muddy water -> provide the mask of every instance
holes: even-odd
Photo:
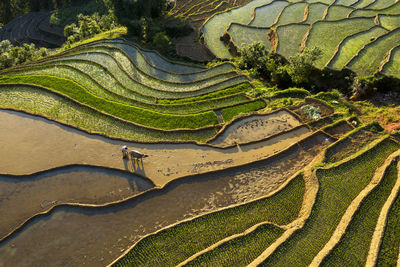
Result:
[[[0,213],[4,215],[0,221],[0,238],[2,238],[32,216],[36,214],[50,209],[54,206],[66,203],[95,204],[102,204],[122,200],[154,187],[150,180],[139,177],[133,174],[121,171],[95,167],[74,166],[48,171],[40,174],[21,177],[13,177],[0,175]]]
[[[273,135],[292,129],[297,126],[301,125],[301,122],[288,112],[283,110],[276,113],[263,115],[256,115],[238,121],[227,127],[223,133],[210,143],[211,144],[223,147],[232,145],[236,143],[241,144],[264,139]]]
[[[150,178],[156,185],[161,187],[177,178],[199,172],[205,172],[239,165],[252,162],[256,160],[268,157],[275,153],[306,137],[310,134],[310,130],[305,127],[300,127],[278,137],[259,142],[250,146],[241,145],[241,151],[236,147],[225,149],[220,149],[192,144],[143,144],[123,142],[85,133],[81,131],[41,118],[17,112],[5,111],[0,111],[0,173],[7,174],[28,174],[66,165],[82,164],[96,166],[101,166],[130,171]],[[141,151],[150,156],[143,161],[143,165],[139,168],[132,167],[121,159],[121,145],[126,145],[130,148]]]
[[[288,178],[308,164],[316,154],[322,151],[331,142],[324,134],[309,138],[300,146],[296,146],[274,158],[227,170],[219,171],[212,174],[197,175],[172,182],[164,189],[147,193],[137,198],[112,207],[91,209],[86,208],[66,207],[56,208],[51,214],[35,219],[10,238],[0,244],[0,266],[101,266],[109,263],[142,236],[175,222],[236,203],[242,203],[264,195],[274,190]]]

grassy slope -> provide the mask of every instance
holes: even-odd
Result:
[[[399,145],[393,141],[387,139],[378,145],[365,153],[350,161],[333,168],[325,170],[319,170],[317,173],[320,183],[320,189],[317,195],[316,202],[309,219],[304,227],[293,235],[290,239],[275,251],[263,264],[263,266],[305,266],[311,263],[312,260],[322,248],[331,236],[345,211],[350,203],[369,182],[377,168],[382,165],[386,158],[393,152],[399,148]]]
[[[305,188],[304,181],[300,175],[289,183],[285,188],[273,196],[236,207],[203,216],[191,221],[182,223],[153,235],[147,237],[134,246],[132,250],[124,257],[115,264],[115,266],[173,266],[183,261],[195,253],[204,249],[218,241],[234,234],[240,233],[252,226],[260,222],[269,221],[278,224],[286,224],[294,220],[298,215],[300,209]]]
[[[117,117],[143,125],[161,129],[197,128],[209,125],[214,125],[218,123],[217,117],[214,112],[208,112],[192,115],[169,115],[155,112],[106,100],[95,96],[76,83],[66,79],[62,79],[57,77],[36,75],[38,76],[26,76],[6,77],[0,78],[0,83],[6,83],[29,84],[41,86],[56,91],[75,99],[81,103],[94,107],[99,110]]]
[[[374,232],[376,223],[383,205],[385,204],[387,198],[390,194],[393,187],[397,179],[397,162],[393,162],[390,166],[382,181],[363,201],[357,212],[351,221],[350,224],[340,242],[329,255],[325,259],[322,265],[325,266],[358,266],[365,265],[369,251],[371,239]]]

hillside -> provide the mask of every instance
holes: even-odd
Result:
[[[393,266],[398,265],[400,244],[399,218],[400,100],[397,58],[398,4],[382,0],[299,2],[259,0],[241,1],[203,0],[117,2],[102,15],[74,14],[95,7],[101,10],[112,2],[87,1],[82,5],[47,11],[27,12],[12,19],[0,29],[0,44],[0,208],[4,215],[0,223],[0,266]],[[182,37],[188,24],[195,29]],[[98,26],[108,20],[109,26]]]

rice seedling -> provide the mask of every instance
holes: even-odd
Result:
[[[80,105],[68,99],[50,92],[51,91],[38,90],[28,86],[18,85],[20,86],[13,86],[1,87],[0,92],[0,107],[24,111],[42,116],[52,120],[58,121],[77,128],[93,133],[101,134],[113,138],[120,138],[128,140],[144,142],[177,141],[195,141],[204,142],[216,134],[218,128],[210,128],[197,131],[179,131],[167,132],[154,130],[137,126],[114,118],[98,112],[85,106]]]
[[[237,105],[232,107],[225,108],[221,110],[223,118],[226,123],[231,121],[233,119],[241,114],[245,114],[258,110],[262,109],[266,107],[266,103],[262,100],[258,100],[253,102]]]
[[[192,261],[185,265],[186,266],[246,266],[252,262],[256,258],[274,241],[285,231],[273,225],[267,224],[258,227],[256,230],[244,236],[236,238],[196,258]]]
[[[389,76],[400,77],[400,48],[395,48],[392,52],[391,60],[389,62],[385,64],[382,70],[382,73]]]
[[[373,42],[369,44],[360,51],[359,55],[352,60],[347,66],[361,76],[369,75],[369,74],[377,72],[379,67],[384,59],[386,54],[393,48],[397,46],[400,41],[400,27],[399,29],[392,31],[389,33],[380,37]]]
[[[324,13],[328,7],[328,5],[320,3],[313,3],[309,5],[309,6],[307,19],[306,19],[305,23],[310,24],[311,24],[323,18],[324,14]]]
[[[360,266],[365,265],[370,247],[371,240],[380,211],[386,200],[390,194],[393,187],[397,179],[397,162],[392,162],[378,186],[374,188],[362,202],[359,208],[350,223],[340,241],[337,245],[323,261],[322,266]]]
[[[255,9],[255,13],[254,18],[249,25],[251,26],[262,27],[269,27],[273,24],[274,24],[278,16],[282,11],[285,7],[289,5],[289,3],[285,1],[275,1],[265,6],[259,7]]]
[[[349,7],[342,6],[338,6],[332,5],[328,10],[327,16],[326,16],[325,20],[328,21],[332,21],[339,20],[347,18],[348,15],[353,9]]]
[[[122,258],[115,263],[114,266],[175,266],[192,255],[206,248],[224,238],[244,231],[250,227],[261,222],[268,221],[278,224],[286,224],[295,219],[298,215],[301,205],[305,187],[301,174],[294,179],[282,190],[272,196],[235,207],[202,216],[190,221],[181,223],[152,235],[146,237],[140,241]]]
[[[15,83],[20,84],[30,84],[40,86],[61,93],[78,101],[83,104],[93,107],[108,114],[130,121],[159,129],[182,129],[186,128],[191,129],[199,128],[205,126],[218,124],[217,118],[214,112],[211,111],[192,115],[176,115],[164,114],[118,103],[103,99],[95,96],[73,81],[52,76],[36,75],[38,76],[26,76],[4,77],[0,78],[0,83],[5,84],[11,84]]]
[[[400,26],[400,16],[381,15],[380,15],[378,18],[379,20],[380,25],[384,28],[388,30],[393,30]]]
[[[346,38],[344,40],[341,44],[336,54],[329,64],[329,67],[340,70],[344,68],[347,63],[367,44],[374,40],[380,36],[389,32],[378,26],[376,26],[368,30]]]
[[[269,257],[261,266],[307,266],[330,238],[345,211],[351,202],[370,181],[373,176],[376,169],[383,164],[386,158],[400,147],[398,144],[390,139],[386,139],[364,153],[351,160],[340,165],[329,169],[318,169],[317,174],[320,184],[320,188],[311,214],[304,227],[296,232]]]
[[[388,214],[387,220],[378,255],[376,266],[396,266],[398,261],[399,250],[400,238],[400,193],[395,199],[392,205]]]
[[[279,26],[276,30],[278,37],[278,41],[277,52],[288,57],[293,56],[300,52],[300,47],[304,37],[309,28],[309,25],[289,24],[290,25]]]
[[[307,5],[307,4],[303,2],[299,2],[301,3],[295,3],[288,6],[284,9],[279,17],[278,21],[276,25],[284,25],[292,23],[299,23],[303,21],[304,19],[305,9]]]
[[[307,47],[319,47],[322,51],[322,56],[315,62],[315,66],[320,68],[324,66],[333,55],[335,51],[335,49],[343,39],[350,35],[367,30],[374,26],[375,24],[373,19],[359,18],[349,19],[331,22],[327,21],[316,22],[313,26],[311,30],[308,38],[306,44]]]

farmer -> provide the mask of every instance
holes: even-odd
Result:
[[[124,159],[128,157],[128,148],[125,144],[122,148],[122,152],[123,156]]]

